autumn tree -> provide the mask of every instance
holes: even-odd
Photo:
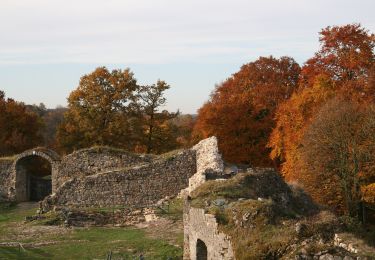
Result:
[[[305,88],[295,93],[286,101],[280,104],[275,113],[276,123],[269,138],[268,144],[272,149],[270,155],[272,159],[281,162],[281,171],[284,177],[288,181],[298,181],[301,177],[301,167],[299,163],[300,156],[299,149],[305,130],[312,118],[327,101],[331,99],[336,95],[334,82],[326,76],[320,75],[322,76],[316,78],[313,87]]]
[[[219,148],[226,160],[233,162],[246,163],[250,163],[257,166],[264,166],[272,163],[268,156],[269,151],[266,146],[270,132],[274,126],[274,112],[279,103],[289,98],[297,86],[300,69],[299,65],[291,58],[287,57],[282,57],[278,59],[272,57],[261,57],[256,61],[243,65],[240,70],[231,77],[217,87],[212,94],[210,100],[203,105],[199,110],[196,125],[194,131],[194,136],[198,139],[205,138],[212,135],[218,136],[219,142]]]
[[[297,159],[295,148],[299,146],[304,129],[308,125],[317,109],[322,106],[327,99],[327,94],[336,96],[339,95],[360,101],[373,102],[375,86],[374,84],[369,84],[370,80],[369,76],[373,70],[374,58],[374,53],[373,51],[375,40],[373,35],[359,25],[351,25],[328,27],[322,30],[320,39],[321,47],[314,57],[307,61],[301,72],[301,78],[299,84],[299,90],[288,100],[281,104],[276,112],[276,126],[273,131],[270,138],[269,145],[272,149],[271,155],[272,159],[277,159],[284,163],[282,167],[282,171],[287,178],[296,174],[293,170],[292,166]]]
[[[176,140],[178,144],[179,147],[187,148],[192,146],[193,144],[193,138],[192,134],[194,126],[196,122],[196,117],[192,115],[188,114],[180,114],[175,118],[171,120],[171,123],[175,125],[177,128],[177,136]]]
[[[345,83],[348,81],[359,80],[362,78],[367,78],[370,69],[373,65],[375,60],[374,59],[375,36],[359,24],[349,24],[342,26],[329,26],[321,31],[319,40],[321,45],[320,49],[313,58],[309,59],[306,64],[302,69],[302,76],[306,84],[313,84],[315,76],[323,74],[327,75],[333,80],[339,83]]]
[[[141,86],[139,96],[141,101],[140,105],[141,109],[143,125],[145,129],[144,132],[144,143],[147,153],[155,152],[156,153],[160,153],[171,149],[171,147],[175,147],[177,145],[170,143],[176,140],[171,136],[173,125],[168,123],[168,121],[178,116],[179,112],[171,113],[165,110],[161,111],[160,110],[166,103],[166,98],[164,97],[165,91],[171,87],[164,81],[158,80],[156,84]],[[167,148],[162,148],[167,144]]]
[[[41,131],[42,127],[42,122],[38,115],[28,110],[25,104],[21,103],[9,98],[5,98],[5,93],[0,90],[0,156],[11,155],[39,145],[42,141]]]
[[[374,107],[362,106],[351,101],[341,100],[336,98],[326,103],[313,118],[312,122],[308,127],[302,141],[301,150],[301,158],[305,167],[300,170],[306,170],[310,178],[302,180],[307,188],[313,192],[320,192],[325,194],[325,199],[330,198],[333,205],[338,206],[343,205],[347,212],[353,217],[358,216],[361,197],[361,192],[360,187],[373,181],[375,176],[374,172],[375,158],[375,112]]]
[[[59,147],[57,143],[57,134],[58,128],[62,123],[64,119],[64,114],[67,110],[67,108],[61,107],[57,107],[54,109],[47,109],[46,113],[42,116],[42,119],[44,123],[44,128],[42,132],[43,138],[43,142],[45,147],[48,147],[58,152],[60,147]]]
[[[128,69],[122,70],[114,70],[110,71],[104,67],[100,67],[91,73],[81,77],[79,85],[70,95],[68,99],[68,110],[65,114],[64,121],[58,129],[58,141],[61,147],[66,151],[71,151],[78,148],[87,147],[94,145],[108,145],[131,149],[134,145],[136,139],[135,135],[139,132],[135,117],[137,95],[139,88],[134,77],[132,72]]]
[[[293,94],[291,98],[280,104],[276,112],[276,126],[273,130],[269,142],[271,150],[271,158],[281,162],[281,170],[285,178],[290,181],[304,182],[304,179],[312,177],[308,171],[301,170],[303,166],[302,153],[301,154],[302,141],[315,115],[326,102],[334,97],[338,97],[361,103],[370,104],[374,102],[375,85],[372,83],[371,76],[374,67],[374,35],[356,24],[341,26],[327,27],[320,32],[320,39],[321,47],[314,57],[308,60],[302,69],[298,90]],[[320,189],[315,187],[315,192],[310,190],[316,200],[323,201]]]

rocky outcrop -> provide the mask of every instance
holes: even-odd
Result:
[[[198,259],[203,255],[203,259],[323,259],[370,259],[365,256],[373,254],[358,249],[359,243],[349,242],[340,235],[335,234],[343,228],[335,215],[328,211],[320,209],[303,191],[284,182],[277,172],[270,168],[252,168],[238,174],[234,177],[226,180],[220,179],[206,181],[199,186],[185,199],[184,218],[184,259]]]

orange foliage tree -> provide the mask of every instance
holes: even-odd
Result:
[[[361,195],[360,187],[375,181],[375,114],[374,106],[364,106],[353,101],[334,98],[325,104],[314,117],[311,123],[306,130],[300,149],[303,166],[300,170],[303,173],[302,177],[308,191],[316,197],[323,198],[319,195],[324,194],[324,201],[319,201],[330,205],[341,211],[345,210],[350,216],[359,216]]]
[[[218,137],[220,150],[227,161],[241,163],[248,163],[258,166],[266,166],[272,163],[268,156],[269,150],[266,146],[269,135],[274,125],[274,112],[279,103],[289,98],[291,94],[296,88],[300,71],[299,65],[291,57],[282,57],[279,59],[272,57],[261,57],[257,60],[242,66],[239,72],[235,73],[234,75],[218,86],[212,94],[210,100],[199,109],[197,120],[194,130],[194,136],[199,139],[214,135]]]
[[[11,155],[39,145],[42,141],[41,128],[42,130],[42,122],[40,118],[37,114],[27,110],[27,107],[22,103],[9,98],[5,99],[5,93],[0,90],[0,156]]]
[[[301,182],[307,189],[312,181],[310,172],[304,170],[301,149],[303,147],[302,140],[308,127],[322,106],[333,97],[340,97],[362,103],[373,103],[375,87],[372,76],[374,69],[374,53],[375,39],[373,35],[356,23],[351,25],[328,27],[320,32],[320,39],[321,47],[314,57],[308,60],[302,68],[298,91],[293,94],[291,98],[280,105],[276,112],[276,126],[272,132],[268,145],[272,149],[270,158],[282,161],[281,168],[282,173],[287,180]],[[316,192],[314,198],[319,201],[329,201],[322,197],[323,192]],[[339,204],[343,201],[336,201],[334,203]]]

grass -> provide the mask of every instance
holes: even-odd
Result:
[[[143,230],[127,228],[91,228],[87,229],[78,229],[68,236],[60,237],[63,242],[56,245],[43,246],[38,248],[26,248],[26,252],[17,248],[0,248],[0,259],[80,259],[106,259],[107,253],[112,252],[112,258],[120,258],[131,259],[142,254],[147,258],[152,259],[165,259],[170,256],[173,259],[179,259],[181,256],[181,249],[168,244],[162,241],[147,238]]]
[[[156,213],[158,216],[167,218],[175,221],[180,220],[182,221],[183,215],[183,199],[179,198],[175,198],[171,200],[170,200],[167,205],[164,205],[159,208],[156,209]]]
[[[1,203],[0,206],[0,229],[6,227],[7,224],[12,221],[17,221],[17,222],[21,221],[27,216],[29,216],[35,214],[37,208],[33,208],[25,210],[20,211],[17,207],[17,205],[13,203]]]
[[[220,230],[232,237],[232,241],[237,259],[277,259],[281,257],[286,249],[293,239],[295,234],[293,224],[285,225],[281,225],[277,222],[278,214],[274,204],[271,200],[265,200],[261,201],[255,200],[245,200],[234,204],[229,208],[218,210],[215,214],[218,220]],[[245,219],[243,216],[247,216]]]
[[[267,172],[259,174],[241,173],[231,179],[223,181],[207,181],[195,190],[191,195],[191,207],[204,208],[206,212],[214,215],[218,223],[218,227],[220,231],[230,236],[236,259],[293,259],[302,249],[312,254],[328,249],[335,250],[329,243],[333,240],[334,234],[341,230],[342,226],[335,215],[329,211],[319,210],[313,203],[307,195],[297,189],[291,189],[280,179]],[[364,240],[354,240],[359,247],[362,256],[367,256],[371,259],[375,259],[373,254],[374,250],[369,242],[369,238]],[[296,227],[297,222],[303,227],[297,234]],[[308,239],[312,240],[306,246],[302,242]],[[285,198],[289,203],[282,203]]]
[[[25,216],[35,214],[36,207],[26,209],[22,208],[18,205],[0,205],[0,242],[17,242],[24,243],[25,251],[17,247],[0,247],[0,259],[106,259],[108,254],[112,251],[112,259],[133,259],[142,254],[148,259],[182,259],[182,243],[179,247],[170,244],[163,239],[157,239],[148,236],[144,229],[138,229],[133,227],[121,228],[109,227],[75,228],[68,228],[49,226],[43,226],[48,220],[35,221],[28,223],[23,222]],[[21,236],[24,232],[34,229],[39,233],[32,235]],[[52,228],[47,233],[41,234],[39,228]],[[40,246],[34,246],[26,243],[39,243],[46,243]],[[52,213],[50,218],[54,217]]]

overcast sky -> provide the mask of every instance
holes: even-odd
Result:
[[[318,31],[329,25],[341,25],[349,23],[360,23],[370,31],[375,32],[375,0],[369,0],[211,0],[99,0],[0,0],[0,90],[4,90],[8,96],[27,103],[44,103],[49,107],[66,104],[66,99],[71,91],[77,87],[80,77],[92,71],[98,66],[106,66],[111,69],[130,67],[140,84],[153,84],[158,78],[166,81],[172,86],[167,94],[168,102],[167,109],[174,110],[180,109],[183,113],[194,113],[208,98],[215,85],[221,82],[238,70],[242,64],[253,61],[259,57],[273,55],[277,57],[285,55],[293,57],[302,65],[319,48]]]

